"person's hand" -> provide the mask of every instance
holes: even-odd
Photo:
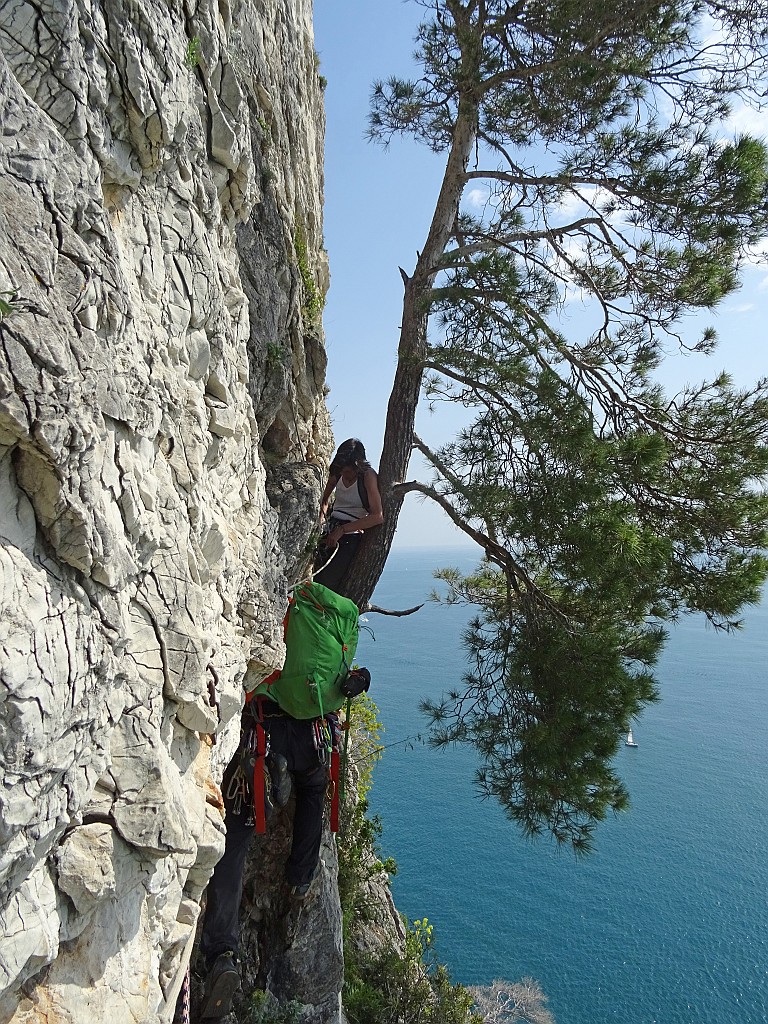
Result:
[[[333,529],[327,536],[325,542],[326,547],[335,547],[339,545],[340,540],[345,534],[343,525],[341,525]]]

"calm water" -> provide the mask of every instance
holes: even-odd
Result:
[[[420,696],[436,695],[460,677],[464,662],[459,637],[468,610],[430,605],[406,620],[368,616],[374,636],[362,640],[358,660],[371,668],[374,680],[371,692],[381,711],[388,749],[377,771],[371,805],[384,819],[383,849],[400,865],[392,886],[399,909],[411,918],[427,916],[435,927],[439,954],[457,980],[469,984],[532,976],[541,983],[558,1024],[766,1024],[768,1020],[768,824],[768,602],[747,613],[745,631],[735,636],[718,635],[699,619],[687,620],[673,633],[658,671],[663,701],[645,712],[633,731],[639,747],[619,749],[618,764],[633,800],[629,812],[604,822],[597,834],[596,852],[584,861],[554,849],[548,840],[525,841],[494,804],[478,798],[472,783],[474,761],[469,750],[432,751],[419,740],[425,724],[417,709]],[[394,553],[374,599],[385,607],[407,607],[426,597],[432,587],[431,568],[452,564],[468,570],[476,561],[470,552],[405,550]]]

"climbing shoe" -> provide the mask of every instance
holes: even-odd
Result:
[[[240,988],[240,974],[235,954],[229,951],[219,955],[212,964],[207,976],[200,1011],[201,1020],[215,1020],[225,1016],[231,1011],[233,998]]]
[[[297,902],[305,902],[309,899],[312,882],[310,882],[299,885],[295,885],[290,888],[290,898]]]
[[[320,873],[320,865],[318,864],[315,868],[310,879],[304,883],[291,885],[289,893],[291,899],[297,902],[306,902],[315,895],[313,888],[314,884]]]

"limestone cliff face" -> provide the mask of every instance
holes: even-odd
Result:
[[[0,324],[0,743],[4,774],[0,800],[0,1021],[170,1021],[199,911],[200,896],[224,842],[216,782],[236,740],[233,729],[245,675],[264,674],[282,663],[281,623],[286,597],[316,513],[323,461],[332,443],[323,397],[325,359],[317,303],[328,283],[322,240],[322,98],[313,45],[310,0],[33,0],[3,0],[0,10],[0,292],[10,307]]]

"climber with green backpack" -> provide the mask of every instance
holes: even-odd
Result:
[[[318,870],[325,799],[331,780],[331,829],[337,830],[341,735],[338,711],[346,700],[368,689],[370,673],[352,666],[358,640],[358,608],[350,600],[313,581],[295,587],[285,621],[286,659],[282,670],[261,681],[247,696],[242,716],[239,749],[227,768],[222,782],[227,828],[225,851],[209,882],[200,949],[206,960],[207,975],[200,1011],[202,1021],[225,1017],[240,983],[237,953],[239,942],[239,912],[246,856],[254,832],[265,832],[267,819],[287,803],[292,789],[295,794],[292,845],[284,870],[290,898],[295,901],[307,900]]]

